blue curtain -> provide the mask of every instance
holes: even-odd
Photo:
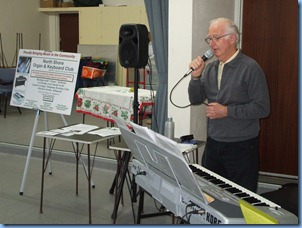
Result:
[[[168,4],[169,0],[145,0],[145,4],[150,30],[151,35],[156,67],[157,67],[158,77],[159,78],[158,87],[156,95],[155,104],[153,108],[152,121],[151,129],[161,134],[164,134],[164,128],[165,122],[167,118],[168,94]]]

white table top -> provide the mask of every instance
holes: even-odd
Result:
[[[126,144],[124,140],[123,140],[119,142],[117,142],[115,143],[110,145],[109,148],[110,149],[114,150],[125,151],[130,152],[130,149],[129,149],[127,144]]]
[[[63,126],[60,128],[43,131],[36,133],[36,136],[48,138],[53,139],[63,140],[65,141],[81,143],[86,144],[92,144],[109,139],[118,135],[111,135],[103,137],[103,136],[92,134],[90,133],[92,132],[100,129],[99,127],[95,126],[95,128],[86,132],[85,133],[84,129],[82,133],[78,132],[79,130],[73,132],[72,134],[72,130],[66,131],[63,129],[68,129],[68,127],[73,126],[90,126],[88,125],[83,124],[79,124],[77,125]]]

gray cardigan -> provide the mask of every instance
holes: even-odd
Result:
[[[208,64],[200,80],[191,80],[189,84],[188,91],[189,97],[191,104],[199,104],[203,102],[207,99],[209,103],[213,102],[217,102],[223,105],[227,106],[228,116],[220,119],[208,119],[208,136],[218,141],[227,142],[236,142],[250,139],[258,136],[260,128],[259,123],[259,118],[263,118],[268,116],[270,112],[270,102],[268,89],[266,79],[264,73],[256,61],[245,55],[240,51],[236,57],[224,66],[221,82],[221,87],[218,91],[217,81],[217,77],[219,61],[217,60]]]

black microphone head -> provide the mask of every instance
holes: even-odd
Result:
[[[212,50],[210,48],[202,57],[203,60],[205,61],[213,57],[214,54]]]

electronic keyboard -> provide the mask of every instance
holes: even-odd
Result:
[[[203,197],[198,197],[187,188],[179,187],[179,184],[172,178],[151,167],[145,167],[145,165],[134,158],[131,167],[131,171],[135,176],[136,183],[140,186],[159,202],[176,216],[184,219],[191,224],[246,224],[238,199],[244,200],[261,211],[277,220],[281,224],[298,224],[298,219],[295,215],[276,204],[253,192],[225,178],[220,176],[205,168],[197,164],[193,164],[189,165],[200,189],[201,189],[208,202],[205,202]],[[143,172],[144,170],[146,175],[136,175]]]
[[[131,123],[133,131],[129,129],[125,122],[119,118],[113,118],[120,129],[121,133],[133,156],[131,164],[131,172],[135,178],[135,182],[168,210],[177,216],[191,224],[247,224],[240,206],[241,200],[248,203],[248,205],[273,218],[281,224],[298,224],[298,217],[278,205],[219,175],[197,164],[189,164],[185,159],[182,152],[175,141],[169,139],[147,128]]]

